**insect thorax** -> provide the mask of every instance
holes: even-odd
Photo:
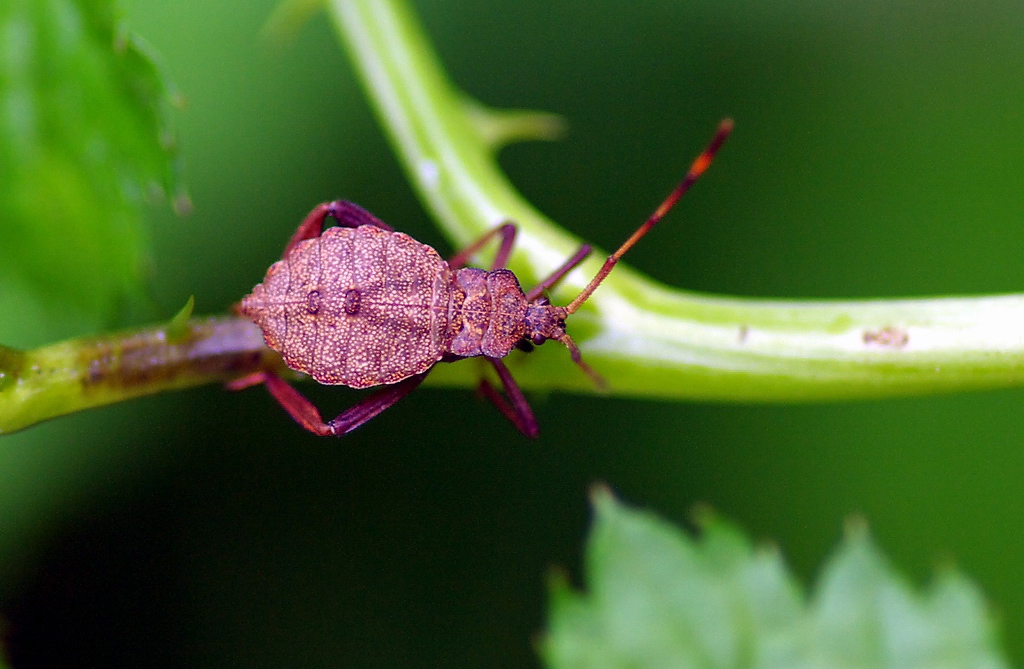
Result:
[[[450,331],[453,335],[449,347],[451,354],[466,357],[483,355],[498,358],[506,356],[522,338],[525,331],[524,319],[527,307],[526,299],[517,279],[511,271],[502,269],[489,272],[481,269],[468,268],[455,271],[451,283],[451,309],[449,315]]]

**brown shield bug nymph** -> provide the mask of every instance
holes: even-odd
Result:
[[[585,244],[548,277],[524,294],[516,276],[505,268],[512,250],[517,227],[507,222],[445,262],[434,249],[397,231],[353,203],[336,201],[319,205],[308,215],[289,241],[281,260],[271,265],[262,283],[242,300],[237,310],[261,327],[267,346],[281,353],[287,366],[325,384],[361,388],[384,386],[329,422],[324,422],[317,408],[288,383],[268,370],[233,381],[228,387],[236,389],[262,383],[297,422],[314,434],[341,436],[375,417],[418,387],[435,364],[482,356],[493,366],[504,387],[505,397],[483,379],[479,390],[525,435],[536,438],[539,430],[531,409],[502,359],[517,347],[525,350],[553,339],[567,346],[573,360],[600,385],[602,379],[582,361],[578,347],[565,329],[565,320],[587,300],[618,262],[671,208],[705,170],[732,129],[732,120],[723,120],[707,149],[697,158],[682,181],[643,224],[607,260],[585,289],[565,307],[550,304],[543,294],[586,258],[591,248]],[[463,267],[470,256],[495,237],[502,239],[490,271]],[[324,221],[329,215],[339,225],[324,229]]]

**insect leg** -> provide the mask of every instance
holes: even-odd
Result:
[[[430,370],[407,378],[395,384],[386,386],[358,403],[327,423],[331,434],[338,436],[344,435],[371,420],[406,396],[423,382]]]
[[[512,250],[517,230],[514,223],[504,223],[488,232],[469,246],[449,258],[448,263],[452,269],[457,269],[465,265],[471,255],[478,251],[496,235],[500,234],[502,238],[500,246],[492,264],[492,269],[500,269],[506,266]]]
[[[339,226],[353,228],[365,225],[372,225],[390,232],[393,228],[357,205],[346,201],[337,200],[318,205],[309,213],[293,235],[285,248],[286,255],[295,245],[304,240],[318,237],[322,232],[325,218],[329,216],[335,219]]]
[[[579,248],[575,254],[568,259],[550,275],[531,289],[526,295],[527,302],[531,302],[539,297],[547,290],[551,288],[563,279],[565,275],[577,266],[582,263],[591,252],[591,245],[585,244]]]
[[[335,219],[340,227],[356,228],[365,225],[371,225],[392,233],[395,229],[361,207],[350,202],[338,200],[322,205],[327,207],[326,214]]]
[[[511,373],[500,359],[494,358],[486,358],[494,367],[504,387],[508,401],[485,379],[481,379],[479,389],[482,395],[494,404],[503,415],[521,432],[529,438],[536,438],[539,434],[539,427],[531,409],[526,399]]]
[[[306,398],[288,383],[270,371],[261,371],[242,377],[225,385],[229,390],[236,391],[263,383],[271,394],[293,419],[309,431],[320,436],[325,436],[331,434],[329,426],[324,423],[317,408]]]
[[[225,388],[231,391],[239,391],[265,382],[267,371],[259,371],[247,375],[226,383]]]
[[[238,390],[263,382],[271,394],[292,418],[304,428],[319,436],[340,436],[351,431],[375,417],[407,395],[421,383],[426,376],[426,372],[406,379],[396,384],[387,386],[367,397],[329,422],[324,422],[318,409],[304,396],[287,382],[271,372],[264,371],[249,375],[228,384],[229,390]]]

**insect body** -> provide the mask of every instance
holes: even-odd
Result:
[[[389,232],[371,224],[353,228],[330,227],[317,237],[300,242],[271,267],[265,278],[241,304],[241,311],[253,318],[263,331],[268,345],[281,352],[288,367],[308,374],[322,384],[361,388],[394,383],[427,370],[441,359],[451,342],[452,272],[435,250],[399,232]],[[354,204],[331,204],[329,212],[354,211]]]
[[[684,179],[643,225],[610,257],[588,286],[567,307],[551,305],[543,294],[588,256],[591,247],[585,245],[539,285],[524,293],[515,275],[505,268],[516,234],[515,226],[506,222],[446,262],[434,249],[397,231],[356,205],[341,200],[320,205],[311,212],[292,237],[281,260],[271,266],[264,279],[239,305],[239,311],[261,327],[267,345],[280,352],[289,368],[308,374],[321,384],[383,388],[329,422],[324,422],[316,408],[293,388],[271,372],[261,372],[231,383],[235,389],[262,382],[296,421],[315,434],[341,436],[376,416],[416,388],[434,364],[481,356],[491,363],[503,384],[506,397],[482,380],[481,391],[525,434],[534,438],[539,430],[529,406],[502,360],[516,347],[526,349],[554,338],[568,347],[574,361],[599,383],[601,378],[583,362],[576,345],[565,329],[565,319],[587,300],[625,252],[662,218],[709,164],[733,125],[726,119]],[[502,239],[491,270],[462,267],[466,259],[497,235]],[[327,216],[336,219],[338,227],[322,228]]]

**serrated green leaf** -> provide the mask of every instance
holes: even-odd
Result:
[[[587,594],[574,592],[561,578],[553,582],[549,630],[542,644],[542,655],[551,669],[600,668],[606,669],[755,667],[763,669],[874,667],[999,669],[1008,665],[999,652],[993,626],[977,589],[952,569],[943,571],[925,595],[919,595],[903,582],[874,546],[863,527],[853,527],[827,565],[814,595],[807,602],[775,550],[754,550],[738,530],[710,514],[701,518],[702,537],[696,540],[657,517],[619,504],[605,491],[595,495],[596,516],[586,555]]]
[[[67,310],[99,318],[107,317],[140,280],[145,262],[139,212],[146,195],[156,190],[180,196],[176,155],[168,123],[171,94],[167,84],[139,41],[125,30],[115,0],[10,0],[0,4],[0,300],[11,299],[15,290],[26,291],[52,310]]]

